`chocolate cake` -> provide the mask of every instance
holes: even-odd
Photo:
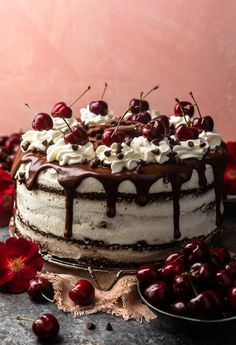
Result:
[[[72,261],[99,266],[128,266],[161,259],[167,251],[176,247],[185,239],[193,237],[210,237],[221,224],[222,213],[223,177],[227,154],[220,137],[213,128],[214,124],[212,118],[208,116],[193,117],[192,106],[189,102],[177,102],[174,116],[152,115],[145,107],[145,100],[136,100],[136,106],[130,105],[128,110],[121,119],[109,116],[104,123],[100,119],[108,114],[108,108],[103,112],[102,104],[91,107],[91,103],[86,109],[86,124],[81,117],[77,120],[71,116],[70,107],[61,101],[53,109],[51,115],[40,113],[35,116],[32,124],[33,128],[22,136],[21,148],[16,157],[12,171],[15,183],[16,197],[14,219],[14,229],[17,234],[30,238],[40,244],[42,250],[67,261]],[[95,123],[96,109],[100,120]],[[92,120],[90,125],[89,118],[89,108]]]

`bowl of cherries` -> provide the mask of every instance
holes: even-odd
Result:
[[[183,246],[181,251],[170,253],[161,266],[152,263],[141,265],[137,271],[138,290],[142,300],[158,317],[162,323],[167,326],[190,331],[197,331],[207,329],[217,330],[223,327],[231,327],[236,324],[236,260],[232,259],[230,254],[224,247],[210,247],[203,240],[196,238],[188,240]]]

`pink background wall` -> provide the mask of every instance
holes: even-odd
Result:
[[[74,107],[75,115],[82,105],[99,97],[105,80],[110,84],[106,98],[112,109],[119,113],[124,111],[128,103],[129,99],[157,84],[162,87],[149,99],[152,106],[164,113],[171,113],[176,95],[181,99],[188,99],[188,92],[192,90],[199,102],[202,112],[214,115],[217,127],[225,139],[236,139],[235,131],[236,123],[236,25],[236,0],[63,0],[0,0],[0,28],[1,32],[0,55],[0,102],[1,106],[0,123],[1,133],[10,133],[16,130],[30,128],[32,114],[25,108],[24,103],[29,102],[35,111],[49,111],[54,103],[61,100],[70,102],[91,83],[93,90]]]

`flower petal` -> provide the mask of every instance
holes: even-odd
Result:
[[[37,269],[34,267],[30,265],[25,265],[21,271],[22,275],[24,279],[29,280],[35,277],[37,273]]]
[[[17,271],[19,272],[16,272],[13,278],[10,282],[6,283],[5,286],[6,290],[11,293],[21,293],[27,290],[28,284],[28,280],[26,280],[23,276],[21,271]]]
[[[37,253],[39,248],[37,244],[22,237],[18,238],[13,237],[6,239],[6,245],[9,257],[22,257],[25,262],[27,260]]]
[[[34,255],[34,257],[27,261],[26,265],[28,266],[29,265],[33,266],[37,271],[41,271],[43,264],[43,260],[41,254],[37,253],[39,254]]]
[[[10,281],[12,280],[14,276],[14,272],[12,270],[8,269],[1,269],[0,272],[0,286],[4,285],[5,283]]]

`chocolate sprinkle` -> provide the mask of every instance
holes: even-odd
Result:
[[[130,138],[126,140],[125,143],[126,145],[130,146],[131,142],[132,142],[132,138]]]
[[[106,157],[110,157],[111,156],[111,152],[112,151],[108,150],[104,152],[104,154]]]
[[[48,144],[48,142],[49,141],[46,140],[42,141],[42,144],[45,146],[49,145]]]
[[[188,146],[190,147],[194,147],[194,145],[193,141],[188,141]]]
[[[23,150],[26,151],[27,151],[28,147],[30,146],[30,142],[28,141],[26,141],[24,145],[22,145]]]
[[[76,144],[72,144],[72,149],[75,151],[79,150],[78,149],[78,145]]]
[[[113,329],[113,328],[110,322],[108,322],[106,326],[106,330],[108,331],[112,331]]]
[[[118,153],[117,156],[118,159],[123,159],[124,157],[123,153]]]
[[[151,143],[157,146],[159,145],[159,140],[157,139],[155,139],[151,141]]]
[[[206,143],[205,142],[201,142],[200,145],[201,148],[206,146]]]
[[[151,152],[156,155],[159,155],[160,154],[160,150],[158,148],[151,151]]]
[[[96,326],[95,324],[91,322],[87,322],[86,325],[87,329],[89,330],[93,330],[97,327]]]
[[[50,146],[54,144],[53,140],[49,140],[51,141],[47,144]]]

